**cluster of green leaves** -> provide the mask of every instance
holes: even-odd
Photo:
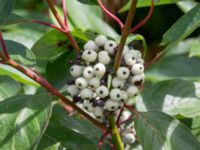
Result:
[[[158,62],[146,70],[146,80],[144,92],[140,95],[135,103],[137,109],[141,112],[135,121],[135,126],[138,139],[145,150],[157,150],[161,149],[184,150],[196,150],[200,149],[199,135],[200,129],[200,73],[199,69],[200,59],[200,38],[196,37],[185,40],[188,36],[200,26],[200,4],[196,4],[193,8],[182,16],[163,36],[161,44],[165,46],[164,50],[165,54]],[[67,116],[64,110],[57,103],[52,101],[53,97],[40,88],[38,84],[15,69],[6,65],[0,64],[0,128],[1,132],[0,137],[0,150],[9,150],[13,149],[20,150],[34,149],[43,150],[59,150],[63,149],[78,150],[94,150],[101,135],[101,131],[86,120],[81,119],[74,117]],[[12,58],[19,63],[28,67],[33,67],[47,78],[48,81],[60,91],[65,91],[66,80],[70,79],[68,61],[75,57],[74,51],[66,37],[58,31],[37,25],[28,24],[30,20],[34,18],[56,23],[52,15],[50,19],[41,13],[18,9],[13,9],[15,4],[15,0],[0,0],[0,30],[2,30],[6,40],[6,45]],[[119,36],[113,28],[103,21],[101,11],[94,0],[75,0],[73,1],[66,1],[68,12],[68,21],[73,35],[81,48],[87,40],[94,38],[94,33],[106,35],[114,39],[118,40]],[[141,40],[145,49],[146,45],[143,35],[133,35],[128,39],[128,43],[135,41]],[[156,5],[176,3],[179,0],[162,0],[154,2]],[[150,6],[151,0],[138,0],[138,7]],[[129,9],[129,3],[128,3],[119,11],[125,11]],[[102,149],[109,149],[108,145],[104,144]],[[57,7],[58,12],[62,15],[61,7]],[[183,120],[189,119],[190,123],[185,124]]]

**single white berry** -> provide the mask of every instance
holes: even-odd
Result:
[[[126,65],[131,66],[132,66],[136,63],[136,59],[134,55],[131,53],[129,52],[124,55],[124,60],[126,64]]]
[[[88,85],[88,83],[86,79],[82,77],[80,77],[76,79],[75,84],[79,89],[83,89],[87,87]]]
[[[122,95],[121,90],[117,88],[115,88],[111,90],[110,93],[110,98],[115,101],[121,101]]]
[[[94,50],[94,51],[98,50],[98,47],[94,41],[90,40],[84,45],[84,50]]]
[[[107,100],[109,101],[106,101],[104,108],[105,109],[109,111],[113,111],[117,110],[119,106],[119,102],[111,100]]]
[[[90,88],[94,89],[93,88],[95,89],[100,86],[100,80],[97,78],[95,77],[89,80],[89,84]]]
[[[144,80],[145,76],[143,72],[142,74],[136,75],[132,77],[131,82],[131,83],[136,85],[140,85],[144,83]]]
[[[103,119],[104,114],[103,113],[103,108],[101,107],[95,107],[94,110],[94,116],[98,119]]]
[[[136,58],[136,63],[143,65],[144,65],[144,60],[142,58],[138,58],[137,60]]]
[[[94,75],[94,70],[91,66],[87,66],[89,67],[84,68],[83,73],[83,77],[87,79],[91,79]]]
[[[94,68],[94,73],[97,77],[101,77],[105,74],[106,70],[106,68],[104,64],[100,63],[99,63],[95,65]]]
[[[96,89],[96,93],[98,97],[103,98],[107,97],[109,95],[109,91],[107,87],[102,85],[103,86],[101,86]]]
[[[104,48],[108,53],[112,55],[113,53],[114,55],[115,49],[117,47],[117,43],[111,40],[110,40],[105,43]]]
[[[140,64],[134,64],[131,69],[132,74],[137,75],[138,75],[144,72],[144,66]]]
[[[132,133],[126,133],[124,136],[124,143],[129,144],[133,144],[136,140],[135,135]]]
[[[118,68],[117,72],[117,76],[121,79],[125,80],[129,77],[130,73],[129,69],[125,67],[122,67]]]
[[[86,88],[81,90],[80,95],[82,99],[89,100],[93,98],[93,94],[92,90],[88,89],[90,88]]]
[[[129,47],[126,45],[125,44],[123,51],[122,55],[123,54],[124,55],[129,52]]]
[[[69,87],[68,85],[67,91],[71,96],[72,97],[79,94],[79,89],[74,85],[70,85]]]
[[[129,86],[127,90],[128,97],[131,98],[137,95],[139,91],[139,89],[135,86]]]
[[[89,62],[94,62],[95,61],[97,57],[97,53],[95,51],[91,50],[87,50],[83,51],[83,53],[81,57],[84,61]]]
[[[128,99],[128,95],[126,91],[121,91],[121,96],[122,94],[121,100],[122,102],[126,102]]]
[[[112,87],[115,88],[123,88],[124,87],[124,83],[125,81],[117,77],[115,77],[114,79],[113,77],[112,83]]]
[[[103,35],[100,35],[95,38],[95,42],[99,47],[104,46],[104,45],[108,39],[107,38],[107,37]]]
[[[131,49],[132,50],[128,51],[134,55],[136,59],[139,58],[143,57],[142,56],[141,52],[137,50]]]
[[[93,107],[91,102],[87,100],[86,99],[83,103],[83,108],[89,112],[93,112],[94,111],[94,107]]]
[[[107,51],[100,51],[98,54],[98,61],[101,63],[105,65],[109,64],[111,60],[109,55]]]
[[[74,77],[78,77],[82,75],[83,67],[78,65],[73,65],[70,69],[70,74]]]
[[[131,112],[129,111],[123,111],[121,117],[120,118],[120,122],[126,121],[126,120],[130,118],[131,114]]]

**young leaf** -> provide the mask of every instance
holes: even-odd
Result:
[[[186,81],[188,80],[175,79],[177,80],[168,80],[164,81],[148,86],[146,86],[144,91],[140,100],[137,101],[137,108],[141,111],[146,111],[151,110],[162,111],[171,115],[177,115],[179,114],[186,117],[194,117],[200,115],[200,83],[198,82]]]
[[[51,113],[51,97],[47,95],[21,95],[23,96],[18,96],[6,99],[6,100],[0,102],[0,128],[1,132],[0,141],[1,149],[8,150],[14,149],[16,150],[20,150],[35,149],[41,137],[45,130],[49,120]]]
[[[15,4],[15,0],[0,0],[0,23],[1,25],[8,16],[9,18],[9,14],[10,15]]]
[[[196,150],[200,149],[200,142],[192,135],[187,127],[177,120],[173,118],[172,117],[160,112],[148,111],[150,112],[141,112],[137,119],[136,117],[135,123],[135,127],[138,138],[142,145],[144,150],[161,150],[159,149],[168,150]]]
[[[200,27],[200,4],[199,4],[192,9],[186,14],[181,17],[164,35],[162,40],[161,45],[167,45],[167,49],[168,48],[172,46],[178,42],[182,40],[192,33],[195,30],[199,27]]]
[[[17,82],[11,78],[7,76],[0,76],[0,101],[6,98],[14,96],[21,90],[21,85]]]

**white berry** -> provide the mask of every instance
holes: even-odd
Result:
[[[81,90],[80,95],[82,99],[89,100],[93,98],[93,94],[92,90],[88,89],[90,88],[86,88]]]
[[[87,79],[91,79],[94,75],[94,70],[91,66],[87,66],[89,67],[84,68],[83,73],[83,77]]]
[[[120,68],[119,67],[117,71],[117,75],[120,79],[124,79],[125,80],[129,77],[130,73],[129,69],[125,67],[121,67]]]
[[[131,82],[133,84],[137,85],[138,84],[140,85],[145,82],[144,81],[145,76],[143,72],[142,74],[136,75],[132,77]]]
[[[94,72],[97,77],[101,77],[105,74],[106,70],[106,68],[104,64],[100,63],[99,63],[95,65],[94,68]]]
[[[79,94],[79,92],[78,88],[74,85],[70,85],[69,87],[68,85],[67,91],[71,96],[72,97]]]
[[[127,90],[128,97],[131,98],[137,95],[139,91],[139,89],[135,86],[129,86]]]
[[[113,88],[110,92],[110,98],[115,101],[121,101],[122,95],[121,91],[119,90],[121,89],[116,88],[114,90]]]
[[[95,107],[94,110],[94,116],[98,119],[102,119],[104,115],[103,112],[103,108],[99,107]]]
[[[94,41],[91,40],[87,42],[84,46],[84,50],[92,50],[96,51],[98,48],[98,47]]]
[[[110,40],[105,43],[104,48],[108,53],[112,55],[113,53],[114,55],[115,49],[117,47],[117,43],[111,40]]]
[[[103,64],[105,65],[109,64],[111,60],[109,55],[107,51],[102,51],[98,53],[98,61]]]
[[[76,79],[75,84],[79,89],[83,89],[87,87],[88,85],[88,83],[86,79],[82,77],[80,77]]]
[[[124,80],[121,79],[117,77],[115,77],[114,79],[113,77],[112,83],[112,87],[115,88],[120,88],[124,87]]]
[[[136,58],[136,63],[143,65],[144,65],[144,60],[142,58],[138,58],[137,60]]]
[[[106,101],[104,108],[109,111],[113,111],[117,110],[119,106],[119,102],[111,100],[107,100],[109,101]]]
[[[135,64],[136,63],[136,59],[134,55],[131,53],[129,52],[124,55],[124,60],[126,64],[126,65],[131,66]]]
[[[98,97],[103,98],[107,97],[109,94],[108,88],[107,87],[102,85],[103,86],[101,86],[96,89],[96,93]]]
[[[135,135],[132,133],[128,133],[124,135],[124,142],[127,144],[133,144],[136,140]]]
[[[123,54],[124,55],[129,52],[129,47],[126,45],[125,44],[123,51],[122,55]]]
[[[89,112],[93,112],[94,110],[94,106],[93,108],[92,103],[87,100],[86,99],[83,103],[83,108]]]
[[[138,75],[144,72],[144,66],[140,64],[136,64],[132,66],[131,70],[132,74],[137,75]]]
[[[104,45],[108,39],[107,38],[107,37],[103,35],[100,35],[95,38],[95,42],[99,47],[104,46]]]
[[[70,69],[70,73],[73,77],[77,77],[81,76],[83,68],[82,66],[77,65],[73,65]]]
[[[89,86],[92,88],[96,88],[100,86],[100,80],[99,79],[95,77],[96,78],[91,78],[93,79],[89,80]]]
[[[94,62],[95,61],[97,57],[97,53],[95,51],[91,50],[85,50],[82,55],[81,57],[84,61],[89,62]]]
[[[128,99],[128,95],[126,91],[121,91],[122,98],[121,99],[122,102],[126,102]]]
[[[141,52],[137,50],[131,49],[132,50],[128,51],[134,55],[136,59],[139,58],[143,57],[142,56]]]

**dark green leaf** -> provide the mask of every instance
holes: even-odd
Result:
[[[0,101],[6,98],[14,96],[21,90],[21,85],[17,82],[11,78],[7,76],[0,76]]]
[[[193,118],[191,128],[192,133],[197,137],[200,142],[200,116]]]
[[[199,4],[192,9],[186,14],[181,17],[164,35],[161,44],[163,45],[167,45],[167,49],[168,48],[172,46],[178,42],[182,40],[192,33],[193,31],[199,27],[200,27],[200,4]]]
[[[8,16],[9,18],[9,14],[10,15],[15,4],[15,0],[0,0],[0,24],[4,22],[5,18],[6,20]]]
[[[98,4],[96,0],[77,0],[80,2],[84,4],[93,5],[94,5]]]
[[[34,149],[36,148],[41,137],[45,130],[51,114],[51,99],[52,98],[47,95],[28,95],[24,96],[21,96],[9,98],[5,100],[0,102],[0,131],[1,129],[0,141],[1,149],[4,150],[9,150],[13,149],[18,150],[27,150]]]
[[[181,80],[175,79],[177,80],[169,80],[160,82],[149,86],[145,86],[145,89],[143,93],[142,92],[142,97],[138,100],[136,104],[138,109],[141,111],[147,111],[151,110],[162,111],[171,115],[177,115],[179,114],[186,117],[194,117],[200,115],[200,83],[198,82],[194,82],[185,80]]]
[[[145,150],[162,150],[160,149],[167,150],[196,150],[200,149],[200,144],[198,140],[192,135],[187,127],[177,120],[176,120],[170,116],[160,112],[154,112],[148,111],[150,112],[141,112],[137,119],[136,117],[135,126],[136,132],[139,139],[144,149]]]
[[[22,64],[30,66],[34,66],[36,63],[35,56],[31,50],[27,48],[23,45],[19,43],[9,40],[5,40],[5,43],[8,51],[12,59],[16,61],[21,63]],[[2,49],[0,46],[0,51],[2,51]]]
[[[67,116],[65,112],[61,107],[57,106],[55,106],[52,116],[47,129],[43,136],[39,146],[37,150],[42,150],[50,145],[53,145],[57,143],[61,143],[62,147],[67,149],[74,150],[96,150],[97,148],[98,139],[101,137],[101,131],[96,128],[96,127],[86,120],[81,119],[77,119],[74,117]],[[106,146],[105,145],[102,149],[107,150]]]
[[[28,20],[16,14],[12,13],[13,14],[10,14],[8,18],[4,20],[6,21],[3,22],[3,25],[9,25],[18,23],[22,23],[28,21]]]

